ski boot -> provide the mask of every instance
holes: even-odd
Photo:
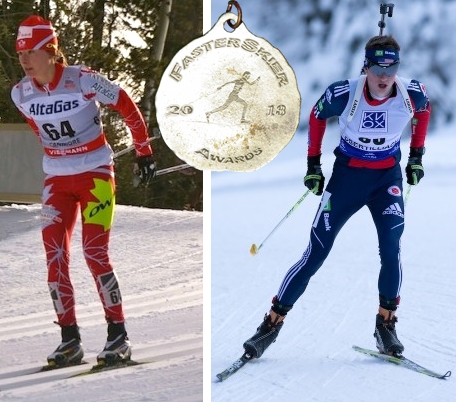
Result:
[[[283,321],[288,311],[293,307],[280,304],[275,296],[272,301],[273,305],[270,310],[269,314],[265,314],[264,320],[257,329],[257,332],[243,344],[246,354],[253,358],[259,358],[264,352],[276,339],[283,325]]]
[[[97,357],[97,361],[99,365],[112,365],[130,360],[131,356],[131,345],[126,332],[124,323],[108,323],[108,334],[107,341],[103,350]]]
[[[380,353],[396,356],[400,356],[404,350],[404,347],[397,337],[395,325],[398,320],[394,310],[388,310],[380,306],[379,312],[376,316],[376,323],[374,335],[376,339],[376,345]]]
[[[48,365],[51,366],[64,366],[80,364],[84,354],[83,350],[78,326],[76,324],[71,326],[61,326],[62,342],[52,354],[47,357]]]

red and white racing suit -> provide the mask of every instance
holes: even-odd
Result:
[[[12,90],[12,99],[38,137],[44,149],[43,169],[46,174],[42,199],[42,233],[48,268],[48,284],[60,326],[76,325],[74,293],[69,274],[70,242],[78,211],[81,211],[83,252],[87,264],[95,280],[107,321],[115,323],[124,323],[124,317],[118,281],[108,256],[108,248],[115,203],[115,183],[113,165],[113,152],[106,140],[101,120],[99,104],[107,105],[121,114],[132,135],[137,156],[152,155],[152,150],[149,144],[146,124],[136,104],[126,92],[100,74],[80,65],[66,67],[56,63],[56,72],[52,82],[43,87],[30,77],[23,78]]]

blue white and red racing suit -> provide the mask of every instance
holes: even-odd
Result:
[[[312,225],[309,244],[301,258],[287,271],[275,299],[278,304],[291,307],[304,292],[311,278],[323,264],[331,249],[337,235],[349,218],[364,206],[368,207],[376,227],[378,238],[381,267],[378,282],[378,287],[380,298],[397,305],[400,299],[400,292],[402,280],[402,269],[400,253],[400,241],[404,226],[404,203],[402,193],[402,175],[399,163],[400,155],[399,141],[404,128],[411,123],[411,147],[424,147],[431,108],[425,89],[420,82],[397,77],[390,97],[380,101],[372,98],[365,83],[361,97],[355,100],[355,94],[359,78],[336,82],[329,86],[313,108],[310,115],[309,128],[308,156],[320,155],[322,142],[326,127],[326,119],[337,115],[340,131],[340,143],[334,152],[336,156],[331,177],[321,199],[320,205]],[[410,100],[409,107],[398,87],[398,79],[402,82]],[[359,102],[352,118],[348,118],[355,102]]]

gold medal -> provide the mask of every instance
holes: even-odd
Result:
[[[163,74],[156,96],[157,120],[164,140],[180,159],[199,169],[241,171],[251,171],[261,167],[273,159],[290,141],[298,127],[301,101],[294,72],[280,51],[265,40],[252,34],[242,21],[241,10],[237,2],[229,2],[229,6],[235,4],[239,11],[239,15],[229,12],[224,13],[213,27],[203,36],[189,43],[176,54]],[[231,33],[224,28],[225,22],[234,29]]]

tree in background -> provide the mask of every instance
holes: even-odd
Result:
[[[185,1],[157,0],[93,0],[89,1],[77,0],[34,1],[28,0],[1,1],[0,22],[0,105],[3,123],[19,123],[24,121],[14,106],[10,98],[11,87],[22,78],[22,70],[18,62],[15,50],[17,28],[22,20],[31,14],[38,14],[52,21],[58,33],[60,45],[70,64],[84,64],[100,72],[121,85],[136,99],[141,110],[149,99],[149,109],[146,114],[152,137],[152,129],[158,126],[155,116],[155,93],[164,70],[176,52],[193,39],[202,35],[202,0]],[[188,169],[157,177],[148,188],[132,186],[132,168],[134,157],[134,151],[116,160],[117,203],[157,208],[202,210],[202,172],[195,169]],[[121,118],[108,108],[103,108],[103,122],[108,139],[115,152],[127,147],[129,135]],[[160,138],[153,142],[158,169],[182,163]],[[169,22],[164,49],[160,58],[156,58],[157,36],[164,18],[161,12],[164,8],[171,12],[164,15]]]

